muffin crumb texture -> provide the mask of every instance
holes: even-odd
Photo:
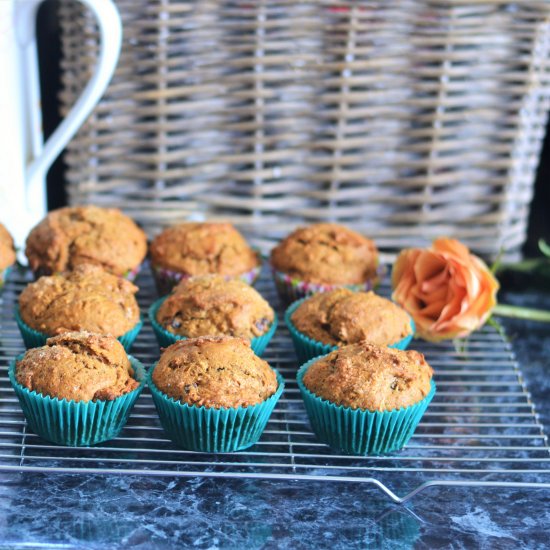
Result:
[[[45,346],[28,350],[20,361],[16,363],[15,375],[18,383],[30,390],[46,396],[75,401],[102,401],[112,400],[137,388],[140,384],[133,377],[134,373],[129,360],[122,345],[115,338],[86,332],[70,332],[48,339]]]
[[[85,263],[99,265],[113,274],[123,276],[140,265],[146,255],[147,243],[145,234],[132,220],[117,209],[109,209],[92,206],[64,207],[51,212],[29,233],[26,244],[26,253],[31,269],[41,275],[47,275],[73,269],[78,265]]]
[[[16,258],[13,238],[7,230],[4,225],[0,224],[0,269],[5,269],[15,263]]]
[[[378,252],[373,241],[341,225],[328,223],[320,223],[297,229],[278,244],[271,252],[271,261],[272,267],[279,271],[299,280],[319,284],[338,284],[342,285],[351,284],[361,284],[377,278]]]
[[[157,388],[168,396],[185,404],[215,408],[247,407],[263,402],[276,392],[278,384],[275,373],[266,362],[255,355],[248,342],[242,338],[222,337],[203,337],[178,341],[164,350],[151,378]]]
[[[355,343],[365,340],[378,345],[385,345],[394,344],[411,334],[412,330],[409,316],[403,309],[390,301],[371,292],[354,292],[348,289],[342,288],[328,292],[316,294],[304,301],[292,314],[291,320],[296,329],[310,338],[324,344],[338,346]]]
[[[30,284],[24,289],[19,298],[20,315],[23,321],[32,328],[47,335],[53,335],[65,332],[85,330],[92,332],[111,335],[117,337],[132,329],[139,322],[140,312],[135,296],[138,288],[128,281],[106,272],[98,266],[83,264],[76,266],[74,271],[51,276],[45,276]]]
[[[241,275],[253,269],[259,265],[259,259],[254,251],[231,223],[223,223],[207,222],[203,223],[183,223],[166,229],[153,240],[150,247],[151,262],[155,266],[192,276],[197,275],[218,274],[228,276],[234,276]]]
[[[251,339],[267,332],[274,319],[274,312],[265,299],[251,286],[238,279],[227,280],[218,275],[189,278],[180,283],[163,303],[157,313],[157,320],[165,329],[173,334],[189,337],[212,335],[226,335]]]
[[[343,347],[314,362],[307,370],[303,378],[303,385],[314,394],[335,404],[354,409],[374,411],[388,411],[406,407],[418,403],[430,393],[433,370],[426,362],[423,355],[416,351],[403,351],[381,347],[368,343],[360,343]]]

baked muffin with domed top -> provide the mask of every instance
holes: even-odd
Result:
[[[157,313],[157,321],[168,331],[176,335],[191,337],[214,335],[225,335],[251,339],[267,333],[274,318],[274,312],[267,301],[252,287],[239,279],[226,279],[218,274],[199,277],[194,277],[180,282],[171,295],[164,300]]]
[[[436,388],[432,379],[433,371],[422,354],[416,351],[405,351],[382,347],[365,341],[339,348],[324,356],[311,359],[300,368],[297,375],[297,381],[312,428],[319,440],[340,452],[356,455],[383,455],[402,449],[410,439],[435,393]]]
[[[248,340],[224,336],[211,336],[180,340],[165,349],[149,375],[149,385],[162,426],[170,439],[182,448],[203,452],[231,452],[247,448],[258,441],[284,388],[284,380],[263,360],[253,353]]]
[[[367,290],[378,284],[378,252],[374,242],[366,237],[342,225],[331,223],[317,223],[297,229],[280,242],[271,252],[270,261],[278,291],[284,301],[288,302],[314,293],[327,291],[338,287],[347,286],[356,290]]]
[[[251,248],[243,237],[232,224],[219,222],[186,222],[167,228],[154,238],[150,246],[151,265],[159,293],[163,295],[169,293],[180,280],[194,276],[216,274],[226,277],[239,277],[251,285],[260,273],[261,261],[256,251]]]
[[[117,209],[105,208],[94,206],[75,206],[61,208],[51,212],[36,226],[31,231],[26,242],[26,253],[31,269],[38,275],[48,275],[73,269],[80,264],[92,264],[101,266],[107,271],[133,280],[147,252],[147,242],[145,234],[130,218]]]
[[[48,339],[45,345],[28,350],[10,363],[8,371],[9,378],[27,421],[30,430],[46,440],[66,446],[89,446],[115,438],[126,424],[132,408],[144,387],[146,373],[141,363],[127,354],[119,341],[113,337],[81,331],[65,333]]]
[[[401,308],[389,300],[377,295],[373,292],[354,292],[345,288],[341,288],[326,293],[318,294],[310,297],[300,304],[291,317],[291,321],[298,330],[310,338],[325,344],[340,346],[359,342],[365,340],[378,345],[393,345],[413,333],[410,316]]]
[[[253,353],[248,342],[244,339],[221,336],[180,340],[164,350],[154,370],[152,379],[158,389],[178,401],[192,405],[218,408],[223,407],[246,407],[262,402],[275,393],[277,386],[276,374],[266,361],[261,359]]]
[[[140,311],[135,296],[139,288],[129,281],[108,273],[96,265],[80,264],[72,271],[42,277],[27,286],[19,296],[19,312],[22,320],[33,329],[50,336],[66,332],[83,330],[118,337],[132,329],[140,321]]]
[[[113,400],[136,389],[140,383],[133,377],[134,372],[129,359],[122,345],[113,337],[83,331],[66,333],[48,339],[45,346],[28,350],[22,359],[16,363],[15,374],[17,382],[26,388],[39,394],[69,401],[80,401]]]

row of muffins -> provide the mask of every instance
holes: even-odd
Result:
[[[31,429],[41,437],[59,444],[77,446],[97,444],[116,437],[125,425],[132,409],[146,383],[150,388],[162,427],[171,440],[185,449],[202,452],[231,452],[247,448],[258,441],[284,388],[283,377],[251,350],[249,342],[244,339],[224,336],[209,336],[180,340],[163,350],[159,360],[147,372],[139,361],[125,353],[121,343],[112,337],[84,332],[70,332],[48,339],[45,346],[30,349],[10,364],[9,377]],[[298,371],[297,380],[310,422],[318,438],[332,447],[350,454],[385,454],[402,448],[411,436],[435,392],[431,369],[421,354],[380,347],[365,341],[343,347],[305,363]]]
[[[243,335],[254,343],[263,340],[263,348],[257,350],[260,354],[276,327],[276,317],[269,305],[255,290],[242,282],[213,276],[183,281],[171,296],[161,300],[151,308],[150,314],[160,345],[167,345],[180,337],[190,337],[214,333]],[[115,332],[112,326],[128,328],[134,339],[139,331],[139,309],[127,298],[138,289],[130,283],[79,260],[71,274],[43,278],[26,289],[21,295],[20,304],[21,324],[30,328],[34,321],[41,320],[35,328],[59,332],[74,329],[75,320],[92,320],[94,311],[100,311],[99,322],[109,319],[112,323],[108,330],[97,323],[91,327],[98,332]],[[314,347],[300,356],[304,343],[322,345],[321,354],[339,346],[363,339],[369,332],[382,343],[405,348],[415,329],[406,313],[390,302],[371,293],[356,293],[341,289],[294,304],[294,311],[287,311],[287,320],[300,360],[319,355],[319,349]],[[310,247],[322,250],[327,249],[340,255],[342,250],[346,251],[347,239],[341,239],[349,230],[321,223],[318,240]],[[195,233],[201,235],[200,226],[207,228],[208,246],[199,240],[202,250],[216,250],[216,231],[209,230],[219,224],[183,224],[193,226]],[[187,278],[191,264],[210,271],[213,265],[205,266],[196,253],[183,272],[176,272],[180,280]],[[383,363],[389,361],[386,351],[381,354],[375,345],[371,353],[379,354],[378,369],[385,372],[390,370]],[[272,264],[277,251],[296,248],[292,235],[276,248],[272,255]],[[296,241],[307,250],[312,239],[303,238],[312,228],[298,231]],[[64,317],[56,314],[56,310],[73,312],[63,320],[63,326],[53,327],[52,320]],[[376,276],[376,269],[368,271],[368,282],[363,281],[361,288],[368,288]],[[302,265],[309,268],[309,274],[302,270],[299,276],[311,279],[312,264],[307,261]],[[298,382],[308,408],[308,390],[302,383],[299,375]],[[324,234],[327,225],[331,227],[329,232],[334,241],[341,241],[336,248]],[[303,280],[292,279],[286,289],[294,291]],[[420,392],[425,398],[431,393],[431,386],[424,384]],[[169,250],[171,239],[164,235],[162,240]],[[224,265],[223,252],[216,261],[218,267]],[[403,392],[403,386],[396,383],[393,391]],[[78,303],[79,292],[87,297]],[[365,311],[369,311],[373,314],[361,319]],[[328,276],[322,280],[334,282],[334,278]],[[350,263],[356,262],[356,258],[351,254]],[[361,356],[361,348],[352,353]],[[318,250],[313,256],[323,257]],[[135,325],[125,326],[133,319]],[[353,280],[357,282],[361,278],[357,275]],[[153,262],[153,244],[150,254]],[[70,304],[76,299],[76,307]],[[283,254],[283,259],[292,256]],[[135,271],[129,268],[124,273]],[[183,244],[179,250],[186,250]]]
[[[16,320],[27,348],[43,345],[48,337],[66,332],[83,330],[117,337],[126,349],[130,350],[143,324],[135,294],[138,288],[135,284],[106,272],[98,266],[81,263],[73,271],[49,276],[43,276],[31,283],[21,292],[15,314]],[[206,275],[181,280],[169,295],[154,302],[149,310],[149,317],[160,346],[165,347],[182,338],[223,335],[239,337],[249,340],[255,353],[261,355],[277,328],[278,321],[274,310],[256,289],[239,279],[227,279],[218,275]],[[397,305],[371,291],[365,292],[340,288],[324,293],[319,293],[296,301],[286,311],[285,318],[300,361],[332,351],[337,347],[366,340],[378,345],[405,349],[413,337],[414,323],[407,313]]]
[[[146,235],[132,220],[117,209],[110,209],[93,206],[64,207],[51,212],[28,234],[25,251],[30,267],[36,275],[49,275],[73,269],[82,264],[100,265],[107,272],[134,280],[148,251],[151,265],[160,293],[165,295],[184,277],[212,274],[241,278],[251,284],[258,276],[262,264],[259,252],[250,247],[242,235],[229,223],[189,222],[167,228],[154,238],[148,249]],[[320,223],[297,229],[279,243],[271,252],[270,262],[278,289],[287,302],[316,291],[324,291],[344,285],[360,290],[367,290],[376,285],[379,275],[377,250],[373,241],[343,226],[329,223]],[[0,239],[0,270],[15,262],[13,242],[5,229],[1,228]]]

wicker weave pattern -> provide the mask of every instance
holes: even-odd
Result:
[[[251,2],[219,1],[118,0],[125,32],[122,58],[106,96],[70,145],[66,154],[70,202],[121,206],[153,233],[161,226],[190,218],[229,219],[256,236],[258,244],[266,246],[299,223],[326,219],[345,223],[370,235],[387,251],[425,242],[442,233],[462,238],[478,252],[492,257],[502,246],[512,255],[525,239],[528,208],[550,101],[550,3],[523,1],[513,5],[499,1],[411,0],[357,2],[276,0]],[[60,98],[66,111],[87,80],[97,49],[97,36],[92,17],[74,2],[62,4],[64,91]]]

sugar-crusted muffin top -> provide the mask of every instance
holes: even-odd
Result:
[[[19,297],[20,316],[25,323],[32,328],[47,335],[53,335],[65,332],[84,330],[101,334],[107,334],[117,337],[132,329],[139,322],[140,312],[135,296],[138,288],[127,280],[106,272],[99,266],[86,264],[76,265],[74,271],[39,278],[36,282],[28,284]]]
[[[141,265],[147,251],[147,242],[145,234],[132,220],[117,209],[110,209],[93,206],[77,206],[62,208],[51,212],[30,232],[26,244],[26,253],[31,269],[36,272],[47,275],[73,269],[78,265],[85,263],[99,265],[111,273],[121,276]]]
[[[320,284],[360,284],[376,279],[378,262],[378,252],[373,241],[341,225],[329,223],[319,223],[297,229],[280,242],[271,252],[271,264],[276,270],[303,281]]]
[[[151,261],[154,266],[163,268],[192,276],[196,275],[217,274],[229,276],[241,275],[257,267],[260,263],[258,256],[232,224],[208,222],[200,223],[188,222],[167,228],[152,241],[150,248]]]
[[[248,341],[238,338],[221,336],[217,337],[203,337],[180,340],[164,350],[156,366],[152,376],[153,382],[159,390],[174,399],[186,404],[214,408],[246,407],[263,402],[276,392],[278,384],[275,373],[268,363],[255,355]]]
[[[40,394],[61,399],[80,401],[112,400],[137,388],[140,384],[134,377],[134,371],[122,345],[113,337],[83,332],[70,332],[48,339],[45,346],[28,350],[22,359],[16,363],[15,375],[18,383],[27,388]]]
[[[4,225],[0,224],[0,269],[4,269],[10,266],[15,263],[16,257],[13,238]]]
[[[292,313],[291,320],[294,326],[302,333],[311,338],[324,344],[341,346],[366,340],[379,345],[385,345],[394,344],[412,333],[412,329],[409,315],[401,308],[392,302],[377,295],[373,292],[354,292],[345,288],[340,288],[324,293],[316,294],[308,298]]]
[[[239,279],[227,279],[219,275],[209,275],[182,280],[162,304],[157,312],[157,321],[168,331],[174,334],[189,337],[213,335],[226,335],[251,339],[259,336],[268,331],[274,319],[274,313],[268,302],[252,287]]]
[[[345,346],[334,351],[311,364],[303,378],[303,385],[314,394],[335,404],[356,409],[375,411],[388,411],[409,406],[419,402],[430,393],[433,371],[422,354],[416,351],[403,351],[363,342]]]

